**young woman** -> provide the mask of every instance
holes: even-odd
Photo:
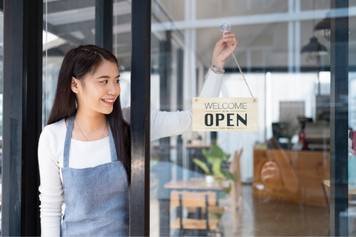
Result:
[[[65,56],[60,70],[54,104],[47,124],[41,133],[38,150],[40,177],[40,194],[41,228],[42,236],[128,236],[128,191],[130,172],[130,141],[128,124],[124,119],[129,120],[127,110],[121,110],[120,101],[120,74],[118,68],[118,62],[114,55],[107,50],[91,45],[86,45],[70,50]],[[212,66],[207,75],[206,81],[200,96],[217,96],[221,85],[222,69],[226,60],[233,52],[237,45],[236,36],[231,33],[226,33],[215,45],[212,60]],[[151,139],[179,134],[190,128],[191,116],[190,111],[174,112],[168,112],[152,111]]]

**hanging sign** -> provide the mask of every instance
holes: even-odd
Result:
[[[195,131],[258,131],[258,121],[257,117],[258,113],[257,99],[255,98],[235,55],[233,51],[232,57],[249,91],[251,98],[228,97],[226,98],[208,98],[194,97],[192,103],[192,130]],[[230,29],[227,24],[223,24],[223,32],[230,31]]]
[[[219,98],[210,98],[194,97],[192,104],[192,130],[195,131],[257,131],[258,126],[257,98],[241,98],[237,97]]]

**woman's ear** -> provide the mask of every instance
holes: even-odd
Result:
[[[72,77],[71,85],[71,89],[73,92],[73,93],[77,94],[78,92],[79,80],[74,77]]]

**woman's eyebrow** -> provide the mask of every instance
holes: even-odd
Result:
[[[107,75],[104,75],[97,77],[97,79],[110,79],[111,77]],[[120,74],[115,77],[115,78],[119,78],[120,76]]]

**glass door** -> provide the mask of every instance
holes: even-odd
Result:
[[[339,14],[338,17],[347,17],[353,14],[351,3],[349,11],[334,12],[330,1],[291,0],[247,1],[226,0],[220,1],[200,0],[188,1],[152,1],[151,50],[151,146],[150,169],[150,236],[169,236],[221,234],[225,236],[247,236],[328,235],[330,231],[330,206],[332,202],[330,187],[332,164],[332,128],[335,124],[332,117],[331,97],[333,93],[331,85],[332,65],[339,58],[333,58],[330,20],[324,24],[328,14]],[[232,56],[224,64],[225,74],[215,73],[211,68],[214,47],[222,35],[220,27],[223,23],[231,25],[231,31],[239,38],[239,44],[235,54],[252,92],[258,100],[258,130],[254,132],[196,132],[191,129],[193,97],[249,97],[250,93]],[[352,106],[350,101],[349,121],[352,128]],[[352,79],[350,79],[350,100],[352,97]]]

